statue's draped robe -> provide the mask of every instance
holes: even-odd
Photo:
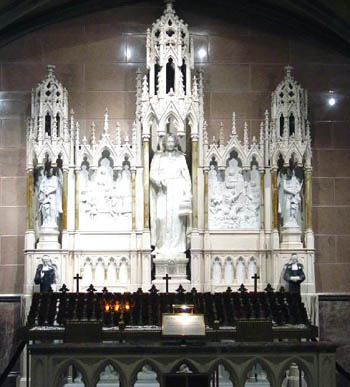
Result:
[[[155,246],[156,252],[168,255],[185,252],[186,248],[186,235],[188,220],[188,216],[180,216],[180,204],[191,197],[191,179],[184,155],[179,152],[175,151],[173,152],[164,152],[155,154],[151,163],[150,175],[151,187],[150,193],[151,219],[151,244]],[[161,182],[165,184],[167,188],[159,187]]]
[[[301,197],[301,193],[302,185],[294,175],[289,179],[286,178],[286,176],[281,176],[279,184],[279,212],[282,216],[283,220],[283,225],[285,228],[294,227],[300,227],[301,220],[300,205],[302,200]]]
[[[62,185],[59,178],[54,175],[52,176],[43,178],[40,184],[39,193],[39,202],[41,206],[41,210],[43,219],[42,226],[57,227],[57,222],[59,214],[62,213]]]

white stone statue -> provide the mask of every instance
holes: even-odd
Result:
[[[214,285],[218,285],[221,283],[222,275],[222,271],[221,264],[219,260],[220,259],[215,259],[213,265],[212,273],[213,283]]]
[[[89,174],[88,168],[87,165],[83,164],[82,164],[81,168],[80,177],[80,189],[82,194],[86,194],[88,192]]]
[[[60,169],[61,168],[57,168],[58,177],[53,174],[53,168],[49,168],[51,169],[46,170],[44,176],[41,181],[39,188],[39,194],[38,198],[39,204],[39,210],[41,214],[42,218],[42,228],[58,228],[58,220],[59,216],[62,212],[62,173]]]
[[[244,182],[244,180],[241,171],[242,173],[242,169],[243,168],[239,167],[238,162],[235,158],[231,158],[228,163],[228,166],[225,171],[225,182],[226,188],[230,189],[234,189],[237,193],[243,190]]]
[[[178,149],[178,140],[176,136],[172,134],[168,134],[163,139],[163,151],[155,154],[151,162],[150,177],[151,188],[150,192],[151,201],[150,205],[151,213],[151,244],[155,246],[155,254],[159,254],[176,258],[176,254],[183,254],[186,249],[186,237],[191,211],[191,181],[189,172],[184,155]]]
[[[225,264],[225,273],[224,271],[225,284],[230,285],[232,285],[233,281],[233,267],[232,260],[230,259],[228,259]]]
[[[120,180],[118,181],[119,185],[119,191],[121,199],[121,207],[123,212],[131,212],[131,193],[132,195],[131,188],[131,174],[129,166],[127,163],[125,163],[122,171]]]
[[[295,170],[293,169],[291,178],[288,180],[285,174],[280,174],[279,189],[279,212],[283,220],[283,228],[300,228],[301,204],[302,199],[301,198],[302,183],[299,180],[295,175]]]
[[[119,272],[119,282],[123,284],[126,283],[128,283],[128,266],[125,258],[123,258],[120,263]]]

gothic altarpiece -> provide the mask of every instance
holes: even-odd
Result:
[[[259,138],[248,139],[248,127],[245,123],[242,140],[237,134],[235,113],[233,113],[231,135],[226,139],[224,127],[218,128],[218,136],[209,141],[204,114],[203,72],[194,69],[194,46],[188,27],[176,14],[170,1],[162,16],[147,31],[147,73],[143,76],[139,70],[136,76],[136,116],[129,135],[122,138],[119,125],[110,127],[107,109],[105,114],[102,135],[97,139],[95,124],[92,124],[89,138],[80,135],[79,123],[68,110],[68,92],[54,75],[54,66],[48,66],[48,74],[32,93],[31,116],[28,121],[27,138],[27,228],[25,242],[25,292],[28,297],[33,293],[33,280],[39,264],[47,261],[56,271],[54,285],[58,290],[64,282],[74,291],[73,276],[78,272],[82,277],[82,286],[85,290],[92,282],[99,291],[105,286],[111,291],[135,291],[140,287],[147,291],[154,282],[159,289],[165,290],[164,275],[169,274],[171,292],[181,285],[187,289],[194,287],[199,291],[223,291],[230,287],[236,290],[243,282],[248,289],[253,289],[253,274],[259,274],[258,289],[264,289],[269,282],[275,288],[281,287],[283,269],[295,253],[307,276],[300,291],[307,296],[315,293],[314,266],[314,246],[311,216],[311,141],[307,110],[307,93],[294,79],[288,66],[284,78],[272,94],[271,112],[266,111]]]

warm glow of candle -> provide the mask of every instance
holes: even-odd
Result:
[[[125,306],[125,311],[129,311],[130,310],[130,306],[129,303],[126,303]]]
[[[115,312],[118,312],[120,308],[120,304],[118,303],[116,303],[114,308]]]
[[[111,305],[107,304],[105,306],[105,311],[108,312],[109,312],[110,306]]]

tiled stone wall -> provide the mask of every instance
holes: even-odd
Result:
[[[21,326],[21,305],[19,297],[14,297],[8,298],[0,296],[0,376],[15,352],[19,343],[18,336],[17,338],[15,330]],[[4,387],[16,386],[16,377],[19,372],[19,360],[12,370],[10,375],[5,383]]]
[[[270,106],[270,94],[283,76],[283,67],[290,62],[295,68],[295,76],[309,91],[311,121],[314,140],[314,177],[313,181],[314,223],[317,251],[316,266],[317,290],[324,292],[350,292],[349,272],[350,266],[350,137],[347,132],[347,126],[350,121],[350,60],[319,43],[283,32],[254,27],[252,21],[242,20],[231,24],[210,10],[179,10],[180,15],[189,25],[194,35],[197,64],[205,69],[205,108],[210,134],[214,136],[222,120],[229,136],[232,110],[236,111],[239,127],[245,119],[249,122],[250,135],[256,134],[265,109]],[[82,135],[93,119],[101,129],[104,110],[107,106],[113,125],[118,119],[125,133],[131,125],[135,109],[135,73],[137,68],[145,69],[145,29],[162,13],[161,2],[119,8],[82,17],[47,27],[23,37],[0,50],[0,246],[0,293],[17,293],[22,291],[23,275],[23,236],[25,228],[25,118],[30,112],[30,90],[45,74],[47,64],[56,64],[58,77],[69,90],[69,101],[82,125]],[[329,89],[333,90],[338,103],[331,108],[327,103]]]
[[[319,305],[320,315],[320,340],[324,340],[337,342],[340,346],[337,350],[337,360],[343,368],[349,371],[350,369],[350,327],[349,323],[350,319],[350,296],[329,296],[325,295],[320,297]]]

